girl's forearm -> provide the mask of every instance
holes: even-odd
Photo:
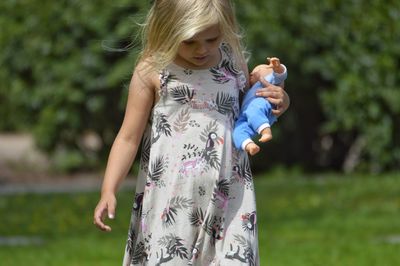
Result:
[[[121,182],[122,182],[128,173],[131,167],[136,155],[138,148],[138,144],[117,136],[112,146],[108,160],[104,178],[101,192],[102,194],[111,193],[115,194],[117,191]]]

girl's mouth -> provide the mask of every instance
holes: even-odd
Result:
[[[205,60],[207,57],[207,55],[203,56],[195,56],[194,59],[200,61]]]

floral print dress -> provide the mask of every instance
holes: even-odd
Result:
[[[220,48],[222,58],[218,66],[209,69],[191,70],[172,64],[160,73],[160,99],[153,108],[150,121],[142,141],[142,155],[123,265],[259,265],[256,210],[253,182],[247,154],[235,149],[232,142],[232,133],[235,120],[239,112],[239,90],[243,89],[245,82],[245,76],[233,66],[230,46],[222,44]]]

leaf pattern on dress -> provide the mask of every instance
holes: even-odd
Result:
[[[178,212],[176,208],[172,207],[169,206],[164,209],[162,214],[161,217],[162,223],[164,227],[172,226],[175,222],[175,216],[176,216]]]
[[[238,242],[237,248],[235,251],[231,242],[230,246],[230,251],[226,252],[225,258],[232,260],[237,260],[250,266],[256,266],[255,255],[252,247],[250,242],[243,236],[235,234],[234,237],[235,241]]]
[[[142,264],[145,258],[146,258],[145,247],[144,243],[143,242],[139,242],[136,246],[132,255],[131,256],[131,263],[134,264]]]
[[[210,71],[213,77],[213,80],[220,84],[223,84],[229,82],[230,79],[227,77],[227,73],[226,72],[221,70],[218,68],[211,68]]]
[[[160,256],[157,251],[157,256],[158,260],[156,265],[160,265],[165,263],[171,260],[176,256],[177,256],[182,259],[188,259],[188,249],[184,246],[183,241],[183,239],[173,234],[169,234],[160,238],[158,242],[159,245],[165,248],[165,252],[164,254],[164,249],[161,249],[160,254]]]
[[[229,195],[229,191],[231,183],[232,182],[228,179],[224,179],[217,181],[213,192],[213,196],[211,200],[219,209],[226,209],[228,205],[229,199],[230,201]]]
[[[160,86],[159,95],[162,96],[166,96],[168,93],[168,84],[172,81],[177,79],[175,75],[170,74],[170,72],[164,69],[160,73]]]
[[[233,51],[231,46],[227,43],[222,43],[221,46],[221,50],[225,53],[223,54],[227,55],[230,60],[233,60]]]
[[[249,160],[243,156],[242,156],[237,164],[233,166],[233,171],[238,177],[243,184],[245,184],[246,188],[252,190],[253,190],[253,179],[250,166]]]
[[[216,99],[217,109],[218,107],[218,112],[224,115],[226,115],[232,113],[233,113],[233,106],[235,101],[234,97],[227,93],[221,92],[220,91],[217,95]]]
[[[167,117],[166,115],[159,112],[156,112],[154,116],[155,131],[154,134],[152,141],[153,144],[158,141],[158,139],[162,136],[160,135],[171,136],[171,126],[168,122]]]
[[[151,234],[150,234],[145,237],[143,241],[139,241],[136,245],[134,249],[131,254],[131,259],[130,263],[133,264],[141,264],[141,265],[145,262],[143,261],[148,261],[148,256],[149,258],[148,251],[150,247],[149,243],[151,238]]]
[[[190,109],[188,108],[184,108],[179,114],[173,125],[174,132],[175,131],[180,133],[184,133],[188,128],[188,126],[190,119]]]
[[[201,157],[201,156],[203,152],[199,147],[193,144],[184,144],[183,147],[183,149],[187,151],[185,155],[184,153],[181,158],[181,161],[184,161],[190,159],[197,158]]]
[[[218,181],[217,186],[218,191],[220,191],[223,195],[228,196],[229,196],[229,189],[231,184],[230,180],[226,179],[221,179],[223,180]]]
[[[193,226],[198,227],[202,225],[204,221],[204,214],[203,210],[199,207],[198,207],[191,212],[189,217],[190,223]]]
[[[128,237],[126,247],[126,252],[132,257],[134,253],[134,247],[136,239],[136,234],[133,226],[131,225],[128,233]]]
[[[148,167],[149,160],[150,158],[151,142],[150,138],[148,136],[144,136],[143,138],[141,150],[141,160],[140,164],[141,168],[145,171],[147,171]]]
[[[215,169],[218,170],[220,169],[221,165],[218,153],[216,150],[206,151],[205,149],[202,157],[203,158],[206,160],[207,164],[204,169],[206,171],[207,171],[211,168],[210,167]]]
[[[167,162],[162,155],[161,157],[157,157],[151,164],[150,169],[148,175],[148,179],[149,181],[155,183],[157,186],[162,187],[160,186],[165,186],[164,181],[160,179],[162,175],[165,171],[167,166]]]
[[[203,228],[208,235],[211,236],[212,241],[211,245],[215,245],[216,240],[222,240],[224,237],[224,227],[223,227],[225,219],[221,217],[214,215],[208,215],[205,220],[203,224]]]
[[[186,104],[190,102],[193,98],[195,94],[193,90],[191,89],[186,85],[180,85],[182,86],[178,86],[171,89],[171,95],[174,101],[178,102],[182,104]]]
[[[163,224],[165,227],[172,226],[175,222],[175,217],[178,213],[178,210],[181,210],[186,209],[191,207],[193,203],[191,200],[186,198],[182,196],[175,196],[169,201],[167,205],[164,209],[162,214],[161,217]]]
[[[236,80],[237,75],[238,76],[239,72],[234,66],[231,60],[223,59],[220,64],[216,67],[211,68],[210,71],[213,77],[213,79],[216,83],[223,84],[227,83],[227,82]]]

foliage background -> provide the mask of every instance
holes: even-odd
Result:
[[[400,7],[396,1],[322,0],[315,3],[303,0],[273,1],[236,0],[238,19],[242,24],[249,50],[252,54],[250,68],[272,55],[277,56],[289,67],[289,77],[286,86],[292,102],[289,110],[273,128],[274,140],[263,147],[264,153],[253,158],[254,170],[265,168],[265,161],[270,165],[296,166],[309,170],[329,169],[334,170],[378,172],[400,169],[400,91],[398,70],[400,61]],[[122,120],[128,85],[138,50],[138,28],[135,23],[140,22],[148,6],[148,1],[124,0],[107,1],[45,0],[5,0],[0,2],[0,131],[25,131],[34,132],[38,146],[52,155],[53,160],[66,170],[96,167],[103,163]],[[86,146],[83,141],[87,135],[94,136],[102,145]]]

